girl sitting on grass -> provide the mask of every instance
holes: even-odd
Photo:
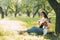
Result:
[[[37,22],[38,26],[34,26],[31,28],[26,30],[25,32],[32,33],[41,34],[46,35],[47,33],[48,31],[49,33],[49,29],[50,23],[48,17],[44,11],[43,10],[40,14],[41,18],[42,19],[38,20],[38,24]]]

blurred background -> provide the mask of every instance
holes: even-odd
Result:
[[[50,29],[51,31],[55,32],[55,23],[56,23],[55,21],[56,21],[56,13],[54,12],[54,9],[51,7],[51,5],[49,4],[48,0],[0,0],[0,40],[33,40],[33,39],[28,39],[28,38],[23,39],[25,35],[28,37],[30,36],[28,34],[23,35],[23,37],[20,37],[21,35],[20,35],[16,32],[16,30],[13,31],[12,30],[7,30],[5,31],[4,28],[6,28],[6,26],[8,27],[8,25],[11,25],[9,26],[9,29],[11,26],[13,27],[13,30],[16,27],[20,26],[20,27],[23,27],[23,28],[30,28],[30,27],[35,26],[37,25],[37,22],[40,18],[39,14],[41,11],[45,11],[48,16],[48,17],[50,20],[51,21],[51,26],[50,26]],[[37,36],[38,40],[42,39],[43,40],[42,38],[44,38],[41,35],[40,36]],[[58,3],[60,3],[60,0],[57,0]],[[16,23],[18,24],[18,26],[15,26],[16,25]],[[34,40],[37,40],[37,39],[34,38]],[[48,39],[45,38],[44,39],[48,40]],[[49,39],[49,40],[52,40],[52,39]],[[12,24],[14,25],[12,26]],[[15,26],[14,28],[13,26]],[[51,37],[50,35],[49,37]],[[18,31],[18,28],[17,28]],[[4,22],[2,23],[2,22]],[[15,23],[15,22],[17,22]],[[8,24],[6,25],[6,24]],[[2,26],[4,26],[2,27]],[[15,24],[15,25],[14,24]],[[8,29],[8,28],[7,28]],[[28,35],[28,36],[27,35]],[[33,36],[32,36],[33,37]],[[41,37],[41,38],[40,38]]]

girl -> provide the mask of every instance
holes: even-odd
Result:
[[[38,26],[34,26],[26,31],[29,33],[34,33],[46,35],[47,33],[48,31],[49,33],[49,28],[50,24],[49,20],[45,12],[43,10],[40,14],[41,18],[42,19],[38,20]]]

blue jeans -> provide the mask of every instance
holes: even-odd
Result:
[[[26,31],[29,33],[34,33],[39,34],[43,34],[43,28],[39,28],[39,27],[34,26]]]

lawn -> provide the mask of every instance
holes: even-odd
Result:
[[[28,29],[29,28],[33,26],[37,26],[37,21],[41,18],[39,17],[32,18],[30,17],[25,16],[27,17],[20,16],[16,17],[17,18],[13,17],[11,18],[10,16],[10,20],[16,20],[25,22],[27,24],[25,25]],[[55,19],[56,21],[55,17],[52,16],[50,20],[51,22],[50,29],[53,31],[55,31]]]
[[[17,18],[13,17],[7,17],[5,18],[10,20],[17,21],[21,21],[26,23],[24,26],[27,28],[31,28],[32,26],[36,26],[37,25],[37,21],[41,18],[37,17],[33,18],[25,16],[26,17],[20,16],[16,17]],[[7,30],[5,33],[1,27],[0,31],[0,35],[1,35],[0,39],[2,40],[6,40],[10,38],[10,39],[21,40],[22,40],[20,36],[16,34],[14,34],[11,30]],[[51,26],[50,27],[51,31],[55,31],[55,17],[51,17],[51,21],[50,19],[51,23]],[[55,38],[53,35],[46,35],[45,37],[46,39],[50,39]],[[34,38],[35,35],[31,36],[32,35],[24,34],[27,36],[28,35],[29,38],[30,36]],[[41,35],[37,35],[36,37],[41,38]],[[32,40],[30,39],[26,38],[28,39],[23,39],[26,40]],[[53,21],[52,22],[52,20],[53,20]],[[17,36],[17,37],[16,38],[16,36]],[[25,36],[24,35],[24,37],[25,37]],[[53,38],[51,38],[51,37],[52,37]]]

